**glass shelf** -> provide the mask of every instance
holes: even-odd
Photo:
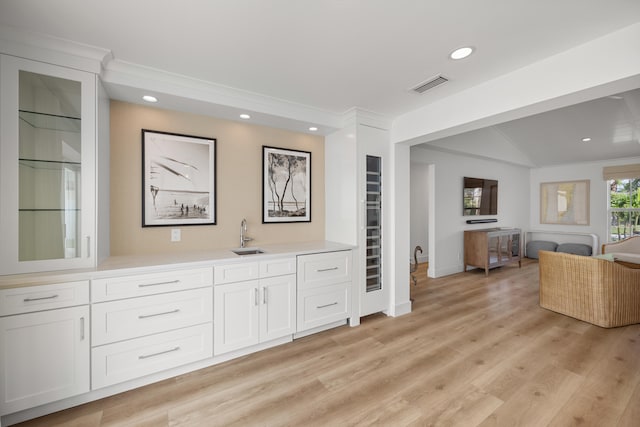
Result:
[[[23,110],[19,110],[19,118],[35,128],[67,132],[80,133],[81,129],[81,118],[74,117],[35,112]]]
[[[71,169],[75,171],[81,171],[81,163],[79,162],[68,161],[46,160],[32,159],[20,158],[18,163],[22,166],[29,167],[34,169],[47,170],[54,170]]]
[[[22,208],[18,210],[20,211],[18,212],[78,212],[82,210],[80,209],[75,209],[53,208]]]

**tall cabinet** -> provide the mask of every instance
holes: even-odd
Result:
[[[353,245],[357,247],[353,254],[353,281],[354,285],[351,325],[358,323],[355,318],[382,311],[393,314],[395,310],[391,297],[396,291],[396,285],[393,279],[395,252],[391,246],[394,225],[393,218],[393,159],[389,133],[384,122],[355,110],[352,123],[325,138],[325,215],[327,240]],[[395,303],[403,303],[396,299]]]
[[[97,76],[92,73],[6,55],[0,55],[0,193],[0,227],[3,243],[0,247],[0,274],[6,274],[90,267],[96,265],[97,136]]]

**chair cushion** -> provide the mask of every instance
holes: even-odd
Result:
[[[558,245],[556,242],[536,240],[527,242],[526,247],[526,257],[533,259],[539,259],[538,251],[543,250],[555,252]]]
[[[614,260],[615,262],[614,254],[602,254],[598,255],[593,255],[594,258],[601,259],[613,262]]]
[[[577,243],[563,243],[558,245],[555,252],[561,252],[573,254],[577,255],[592,256],[592,248],[590,245]]]

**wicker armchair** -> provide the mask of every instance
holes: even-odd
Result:
[[[540,288],[540,306],[553,311],[606,328],[640,323],[640,269],[633,269],[607,260],[558,252],[539,251]]]
[[[640,236],[633,236],[620,241],[602,244],[602,253],[611,254],[617,262],[631,268],[640,268]]]

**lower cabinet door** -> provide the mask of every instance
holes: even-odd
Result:
[[[1,372],[0,385],[0,414],[7,414],[88,392],[90,387],[89,306],[79,306],[75,307],[17,315],[0,318],[0,368]]]
[[[261,299],[260,312],[260,341],[264,342],[290,335],[295,332],[296,318],[296,275],[286,275],[284,276],[274,277],[260,280]]]
[[[250,281],[214,286],[214,354],[217,355],[258,344],[259,340],[259,325],[260,321],[259,312],[261,302],[258,279]]]
[[[212,356],[212,340],[213,330],[211,322],[204,324],[107,345],[92,348],[92,388],[95,389],[115,384],[201,360]]]

